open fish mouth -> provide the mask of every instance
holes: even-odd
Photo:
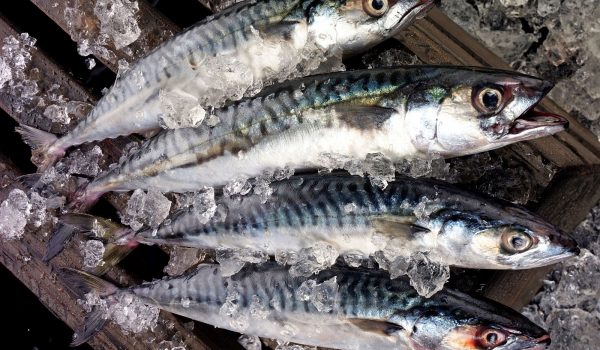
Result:
[[[562,131],[568,127],[569,123],[565,117],[555,114],[532,109],[513,121],[506,131],[502,132],[503,127],[498,126],[496,132],[502,135],[491,143],[495,143],[506,144],[529,140],[552,135]]]
[[[509,135],[517,135],[528,132],[536,131],[540,129],[555,128],[566,129],[569,124],[568,120],[564,117],[553,113],[539,111],[534,109],[526,113],[514,121],[509,131]]]
[[[402,29],[407,23],[411,23],[414,20],[424,18],[429,11],[429,10],[435,6],[434,0],[420,0],[419,2],[403,14],[399,21],[396,21],[397,25],[396,25],[394,30]]]

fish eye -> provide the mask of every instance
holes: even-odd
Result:
[[[389,7],[388,0],[363,0],[363,8],[365,12],[371,16],[376,17],[380,17],[382,16],[388,11]]]
[[[502,248],[508,252],[512,254],[521,253],[528,250],[533,244],[533,239],[527,233],[514,231],[507,231],[502,234],[501,241]]]
[[[492,349],[498,346],[502,345],[506,342],[507,338],[506,334],[499,330],[490,328],[484,330],[478,335],[477,340],[479,347],[483,349]]]
[[[486,113],[493,113],[498,111],[502,105],[503,99],[503,93],[500,89],[491,87],[485,87],[478,91],[475,102],[476,106],[481,112]]]

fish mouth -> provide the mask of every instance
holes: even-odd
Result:
[[[565,130],[569,126],[569,122],[565,117],[555,114],[534,109],[532,109],[514,120],[508,129],[508,132],[500,137],[496,142],[514,142],[527,140],[552,135]]]
[[[518,135],[527,132],[535,131],[541,128],[559,128],[563,130],[567,128],[569,124],[568,120],[564,117],[557,114],[539,111],[534,109],[526,113],[514,121],[509,131],[509,135]]]
[[[536,344],[531,347],[526,348],[525,350],[542,350],[547,349],[547,348],[551,343],[551,339],[549,334],[544,335],[532,341]]]
[[[403,15],[397,23],[393,32],[396,33],[403,29],[407,24],[412,23],[413,20],[420,19],[426,16],[430,9],[431,9],[435,6],[435,2],[432,0],[420,0]]]

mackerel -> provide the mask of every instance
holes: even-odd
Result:
[[[405,278],[390,280],[388,275],[375,272],[341,269],[324,271],[309,279],[291,277],[286,268],[268,263],[263,266],[249,268],[231,277],[223,277],[218,265],[202,265],[195,271],[184,276],[156,281],[125,289],[120,289],[94,276],[74,270],[63,270],[62,278],[78,292],[94,292],[111,304],[119,295],[130,294],[143,302],[173,313],[221,328],[242,332],[246,334],[315,346],[353,350],[408,349],[420,350],[429,349],[496,349],[500,350],[545,349],[550,340],[549,334],[515,311],[492,301],[444,288],[430,299],[419,296]],[[99,309],[89,315],[85,327],[75,335],[73,346],[85,342],[107,322]]]
[[[425,252],[433,259],[443,264],[476,269],[526,269],[553,264],[578,253],[577,243],[562,231],[525,209],[507,202],[481,197],[435,180],[401,177],[381,189],[363,177],[345,175],[301,176],[270,184],[273,192],[265,201],[262,196],[252,195],[239,198],[221,198],[217,205],[227,212],[227,217],[215,216],[209,219],[192,208],[175,213],[156,229],[144,229],[138,232],[104,219],[85,214],[66,214],[59,219],[70,227],[104,233],[106,240],[132,247],[136,243],[170,245],[215,249],[244,249],[257,250],[273,255],[296,253],[320,243],[331,245],[340,255],[351,255],[366,258],[380,253],[391,262],[399,258],[408,259],[414,253]],[[105,267],[109,267],[112,262],[108,261]]]
[[[144,144],[121,164],[93,181],[78,195],[77,203],[90,204],[107,191],[127,191],[137,189],[154,189],[164,192],[190,192],[209,186],[222,186],[240,177],[251,178],[279,168],[316,168],[324,165],[328,154],[363,160],[369,153],[380,153],[394,161],[410,158],[454,157],[490,150],[516,142],[554,134],[564,129],[567,123],[565,118],[547,113],[528,112],[553,86],[547,81],[513,72],[492,69],[464,67],[413,66],[327,74],[309,77],[270,87],[259,95],[214,111],[214,115],[223,121],[215,127],[205,126],[164,131]]]
[[[228,100],[235,100],[273,81],[282,81],[292,76],[306,75],[318,69],[322,61],[362,51],[391,37],[423,15],[433,4],[433,0],[326,0],[260,0],[244,2],[206,19],[161,45],[136,63],[116,81],[111,89],[98,103],[91,113],[70,132],[61,138],[25,125],[17,129],[42,158],[39,171],[44,170],[65,154],[68,148],[80,144],[135,133],[143,133],[157,129],[166,120],[174,118],[174,128],[179,127],[183,114],[191,113],[190,119],[196,122],[202,119],[204,111],[221,105]],[[183,111],[172,111],[159,100],[163,97],[193,105]]]

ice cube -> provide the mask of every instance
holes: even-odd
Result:
[[[172,203],[161,193],[154,190],[150,190],[147,192],[137,189],[132,195],[128,202],[126,210],[121,217],[123,224],[131,226],[132,229],[139,230],[145,225],[152,228],[157,228],[165,219],[168,215]]]
[[[140,300],[131,294],[127,293],[120,293],[116,299],[116,303],[112,304],[109,303],[109,311],[110,319],[117,323],[125,333],[140,333],[145,331],[152,330],[156,327],[160,309],[154,306],[145,304]]]
[[[170,129],[175,129],[198,126],[205,118],[207,114],[205,110],[199,103],[198,99],[191,94],[185,92],[180,90],[171,91],[162,88],[159,93],[159,100],[162,113],[159,120],[161,128]]]
[[[235,274],[243,268],[246,263],[257,264],[263,263],[269,259],[269,255],[264,252],[248,248],[220,248],[216,250],[216,259],[219,263],[221,267],[220,271],[223,276],[230,276]]]
[[[310,299],[312,303],[319,312],[327,313],[332,311],[335,305],[335,303],[338,297],[338,291],[337,276],[318,284],[316,284],[312,290],[311,294]]]
[[[288,263],[293,263],[289,271],[292,276],[303,276],[308,277],[335,264],[336,260],[339,255],[338,252],[332,245],[322,242],[317,242],[311,247],[301,249],[297,254],[294,261],[288,261]]]
[[[68,172],[70,174],[79,175],[83,175],[93,177],[97,176],[100,171],[100,167],[99,163],[103,157],[103,153],[100,147],[96,145],[90,150],[85,153],[78,149],[72,152],[65,161],[67,162],[69,167]]]
[[[262,348],[262,344],[259,337],[257,336],[245,335],[241,335],[238,339],[238,343],[246,350],[261,350]]]
[[[262,319],[266,319],[270,313],[268,305],[265,305],[257,295],[253,295],[251,303],[249,309],[251,318],[260,320]]]
[[[85,61],[86,67],[88,70],[92,70],[96,65],[96,62],[94,58],[86,58]]]
[[[32,208],[26,193],[19,189],[13,189],[9,194],[7,199],[0,204],[0,237],[5,240],[19,239],[23,236],[25,227]]]
[[[252,184],[249,182],[247,177],[237,177],[236,179],[227,184],[223,188],[223,196],[229,197],[235,195],[245,195],[252,190]]]
[[[105,251],[105,247],[102,241],[96,240],[88,240],[84,242],[80,242],[80,252],[82,253],[84,260],[84,264],[83,262],[85,268],[94,268],[104,263],[102,259]]]
[[[174,246],[169,248],[169,254],[170,258],[168,263],[164,270],[169,276],[177,276],[181,275],[191,267],[205,260],[207,255],[206,251],[202,249],[193,248],[178,246]]]
[[[37,228],[41,227],[47,220],[47,214],[48,200],[33,190],[30,194],[30,198],[31,210],[29,215],[28,220],[30,224]]]
[[[136,19],[139,8],[138,2],[129,0],[97,0],[94,9],[94,13],[100,22],[100,35],[104,35],[110,38],[116,49],[121,49],[129,45],[137,40],[141,34],[141,30]]]
[[[418,252],[411,256],[407,273],[410,279],[410,283],[419,294],[428,298],[432,296],[443,288],[444,285],[448,280],[450,276],[450,271],[448,266],[432,261],[426,253]]]
[[[56,123],[63,124],[69,124],[71,120],[67,112],[67,107],[63,105],[51,105],[47,106],[43,113],[44,116],[48,118],[52,121]]]

